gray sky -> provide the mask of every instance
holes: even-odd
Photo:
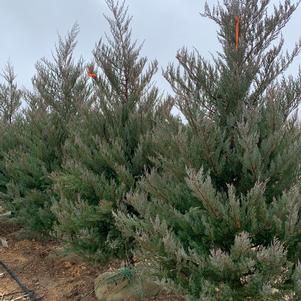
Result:
[[[9,58],[12,63],[18,76],[18,85],[30,88],[31,84],[31,78],[35,71],[34,63],[43,56],[50,58],[59,33],[64,36],[76,20],[79,24],[81,29],[78,39],[78,45],[76,51],[77,56],[82,55],[84,59],[88,60],[92,58],[91,51],[98,40],[103,37],[108,28],[102,13],[108,13],[104,0],[0,0],[0,36],[1,40],[0,53],[0,70]],[[145,42],[142,53],[152,59],[156,58],[163,68],[174,59],[177,50],[183,46],[190,48],[196,47],[204,57],[208,57],[218,49],[216,34],[217,28],[214,23],[203,18],[199,14],[204,5],[205,0],[127,0],[130,14],[134,17],[132,25],[134,36],[138,41]],[[291,49],[296,41],[301,35],[301,8],[300,6],[284,32],[287,47]],[[168,85],[159,73],[156,79],[159,86],[164,89],[169,90]],[[297,71],[299,62],[297,60],[290,70],[293,75]],[[215,3],[215,0],[209,0],[209,3]]]

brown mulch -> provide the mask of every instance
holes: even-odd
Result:
[[[9,248],[4,248],[0,247],[0,260],[7,264],[11,270],[13,270],[21,281],[24,284],[30,289],[36,292],[45,301],[78,301],[82,300],[87,301],[96,301],[93,288],[94,280],[100,272],[106,271],[106,268],[98,268],[82,262],[76,258],[58,256],[58,250],[60,250],[60,245],[56,242],[40,242],[32,240],[20,240],[16,238],[15,232],[18,228],[14,224],[0,223],[0,237],[6,237]],[[4,270],[0,266],[0,300],[14,300],[13,297],[22,296],[17,294],[11,295],[10,297],[2,298],[3,294],[21,292],[18,286]],[[174,296],[162,296],[152,300],[157,301],[183,301],[183,298]],[[27,299],[17,299],[21,301]]]

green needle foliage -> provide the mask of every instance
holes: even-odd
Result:
[[[4,161],[6,154],[13,149],[18,145],[18,141],[16,133],[21,130],[21,121],[20,114],[21,99],[22,93],[15,82],[16,76],[14,72],[13,68],[9,62],[4,69],[2,75],[4,82],[0,84],[0,202],[3,197],[2,193],[6,194],[6,185],[9,181],[9,177],[7,176]]]
[[[28,105],[24,113],[23,131],[16,133],[19,141],[19,147],[8,153],[5,159],[6,170],[10,180],[7,186],[6,200],[12,200],[11,205],[16,216],[24,225],[26,229],[37,234],[48,234],[53,222],[54,217],[49,208],[55,195],[52,191],[52,181],[49,175],[60,168],[62,159],[62,147],[68,135],[68,124],[75,117],[83,104],[89,101],[90,90],[83,72],[83,61],[74,62],[73,55],[78,29],[76,24],[65,39],[60,38],[52,62],[44,58],[36,65],[37,72],[33,80],[33,91],[28,91],[24,93]]]
[[[60,197],[60,201],[53,206],[53,211],[58,221],[55,226],[56,234],[65,242],[67,247],[90,260],[103,262],[115,257],[131,259],[131,243],[123,239],[116,227],[112,215],[112,209],[121,208],[126,212],[132,210],[121,201],[127,192],[134,188],[138,179],[142,176],[145,170],[150,170],[152,163],[148,157],[155,156],[155,149],[153,145],[153,132],[158,122],[169,116],[171,106],[168,101],[162,101],[157,89],[152,82],[153,76],[157,70],[157,61],[148,63],[146,58],[140,56],[141,46],[132,41],[132,35],[130,27],[131,19],[124,4],[109,0],[107,4],[113,17],[106,17],[110,27],[111,36],[106,36],[106,42],[100,41],[94,51],[96,79],[93,79],[94,102],[91,109],[82,110],[81,120],[76,121],[71,128],[72,133],[65,146],[65,159],[62,172],[54,174],[55,188]]]
[[[184,48],[177,53],[178,67],[170,65],[164,74],[173,88],[177,105],[188,121],[187,125],[181,126],[171,123],[160,128],[156,133],[157,148],[161,156],[155,160],[156,168],[143,179],[135,192],[127,195],[126,202],[136,210],[136,215],[119,212],[115,215],[118,227],[126,236],[133,237],[140,247],[140,256],[150,262],[155,275],[178,288],[190,300],[301,300],[301,268],[299,261],[301,254],[301,194],[299,180],[301,155],[301,131],[295,110],[301,101],[301,74],[286,77],[284,73],[301,49],[300,41],[291,52],[285,52],[281,32],[299,5],[288,0],[281,3],[270,12],[270,0],[224,1],[211,9],[207,3],[203,15],[219,25],[218,37],[222,50],[210,61],[205,60],[197,51],[191,52]],[[239,49],[235,47],[235,16],[240,16],[240,30]]]
[[[22,92],[17,86],[15,81],[16,75],[12,66],[9,62],[5,67],[2,74],[1,73],[4,83],[0,83],[0,116],[2,124],[12,124],[15,120],[19,112],[21,101]]]

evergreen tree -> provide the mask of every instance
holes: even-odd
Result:
[[[116,215],[116,225],[126,235],[135,238],[141,249],[140,256],[152,264],[154,274],[174,285],[190,300],[300,300],[301,267],[299,261],[301,254],[301,194],[298,179],[301,157],[301,131],[295,110],[301,101],[301,72],[296,78],[283,74],[301,50],[301,42],[297,43],[291,54],[283,51],[284,42],[281,32],[299,5],[288,0],[268,12],[270,0],[254,0],[246,1],[224,0],[224,5],[219,4],[212,9],[206,3],[204,15],[217,23],[220,28],[218,36],[222,49],[209,63],[197,51],[189,53],[187,49],[180,50],[177,56],[179,67],[170,66],[164,74],[174,90],[177,105],[188,121],[188,125],[178,127],[172,126],[161,128],[156,134],[161,157],[156,160],[157,169],[149,173],[141,182],[136,192],[127,195],[126,202],[134,208],[138,214],[131,215],[120,212]],[[239,42],[237,49],[235,23],[239,16],[240,22]]]
[[[62,238],[70,249],[91,260],[104,261],[115,257],[132,257],[127,253],[131,247],[123,240],[113,221],[112,210],[118,208],[129,210],[120,200],[134,187],[136,182],[151,164],[149,157],[155,155],[152,138],[154,129],[158,120],[168,116],[171,108],[169,102],[162,102],[158,90],[152,83],[153,76],[157,70],[157,61],[148,64],[146,57],[140,57],[141,46],[132,41],[132,35],[130,27],[131,18],[127,15],[127,9],[124,4],[109,0],[107,4],[113,17],[106,17],[110,27],[111,37],[107,36],[107,43],[101,40],[94,51],[95,65],[91,67],[98,76],[93,79],[94,85],[94,105],[92,109],[83,111],[81,120],[72,126],[72,134],[65,145],[65,160],[62,172],[54,176],[57,191],[61,196],[61,200],[54,205],[53,210],[58,221],[55,228],[58,236]]]
[[[21,98],[22,93],[15,82],[16,76],[12,66],[9,62],[4,69],[2,75],[4,82],[0,84],[0,194],[6,192],[6,185],[9,180],[6,174],[4,160],[5,155],[11,150],[15,148],[19,144],[16,136],[16,132],[20,130],[21,122],[20,114]],[[0,199],[1,201],[1,194]]]
[[[2,76],[4,80],[4,83],[0,83],[0,114],[1,122],[5,124],[12,124],[16,117],[19,111],[21,104],[21,96],[22,94],[20,89],[18,89],[16,82],[15,84],[16,75],[11,64],[9,62],[4,69]]]
[[[33,91],[26,91],[25,96],[28,106],[25,112],[24,130],[19,135],[20,147],[7,155],[5,163],[10,181],[7,186],[6,201],[10,202],[17,217],[23,223],[25,228],[38,234],[48,234],[53,222],[54,217],[50,210],[51,203],[55,195],[52,191],[52,181],[50,177],[51,173],[60,169],[62,158],[62,148],[68,135],[68,125],[73,118],[77,118],[78,113],[82,106],[90,101],[90,89],[85,78],[82,59],[74,63],[73,54],[76,43],[76,37],[79,30],[76,24],[65,39],[60,38],[53,57],[54,63],[44,58],[36,64],[37,73],[33,79]]]

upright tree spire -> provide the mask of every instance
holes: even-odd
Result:
[[[21,118],[17,118],[20,113],[21,102],[22,92],[18,87],[15,81],[16,77],[12,65],[8,62],[3,71],[2,76],[5,82],[0,83],[0,199],[3,199],[3,194],[1,197],[1,194],[6,193],[6,186],[10,179],[7,175],[6,168],[4,160],[8,153],[13,149],[19,145],[19,142],[17,132],[21,130],[22,125],[20,121]]]
[[[20,89],[19,90],[15,82],[16,76],[13,69],[12,65],[8,62],[2,74],[3,80],[4,78],[5,83],[0,83],[0,117],[1,121],[7,124],[11,124],[16,116],[21,105],[21,97],[22,93]]]
[[[139,178],[153,165],[151,158],[156,156],[153,140],[153,134],[158,123],[171,112],[168,101],[162,101],[157,89],[152,82],[154,74],[157,70],[157,61],[148,63],[148,58],[140,56],[141,47],[133,40],[130,26],[131,18],[124,3],[110,0],[106,1],[112,17],[106,17],[110,27],[110,35],[106,35],[106,41],[101,40],[94,51],[95,66],[94,71],[97,75],[93,82],[95,105],[91,110],[85,111],[80,122],[72,126],[72,136],[68,140],[65,147],[66,156],[63,171],[54,177],[56,190],[60,195],[62,199],[52,208],[58,220],[56,227],[57,233],[75,252],[94,260],[103,261],[113,257],[121,257],[130,260],[131,254],[131,245],[127,244],[116,227],[112,214],[114,209],[123,208],[126,212],[131,211],[131,207],[124,204],[123,199],[128,191],[134,188]]]
[[[104,92],[104,96],[112,98],[110,102],[116,102],[122,104],[126,104],[131,107],[141,107],[147,104],[142,99],[147,93],[152,94],[157,94],[157,90],[151,83],[153,76],[157,71],[157,61],[153,61],[149,63],[146,57],[141,57],[140,53],[142,45],[137,46],[137,41],[133,41],[132,36],[132,31],[130,27],[132,18],[128,14],[128,10],[125,6],[125,2],[119,2],[111,0],[106,0],[108,7],[112,13],[111,17],[105,16],[109,24],[111,36],[106,35],[107,43],[99,42],[94,52],[94,56],[97,64],[101,69],[101,73],[98,80],[99,94]],[[103,97],[99,96],[100,100]]]
[[[214,63],[207,61],[196,52],[190,54],[184,48],[178,52],[177,56],[180,66],[178,71],[171,65],[164,74],[176,92],[183,94],[178,100],[178,105],[183,111],[188,120],[194,119],[192,112],[198,113],[191,108],[196,105],[204,112],[212,117],[223,119],[236,113],[243,112],[245,107],[250,109],[263,100],[261,96],[267,93],[267,89],[273,84],[277,85],[279,78],[288,67],[295,57],[300,53],[301,41],[298,42],[292,52],[283,52],[284,40],[280,33],[300,3],[293,4],[287,1],[275,8],[272,14],[267,13],[270,1],[250,1],[226,1],[223,5],[219,4],[211,9],[207,2],[203,15],[213,20],[220,28],[218,32],[218,38],[222,46],[222,51],[214,59]],[[240,45],[238,52],[235,47],[235,16],[240,16]],[[294,96],[286,100],[291,109],[296,107],[296,100]]]
[[[158,167],[141,180],[136,192],[127,196],[127,202],[138,212],[138,216],[130,216],[119,212],[116,216],[117,224],[124,234],[134,238],[141,248],[139,255],[149,263],[155,275],[172,283],[191,300],[297,300],[301,298],[299,286],[300,281],[301,229],[301,193],[298,178],[301,160],[301,133],[296,114],[291,114],[301,102],[301,75],[285,77],[284,72],[300,52],[301,42],[297,43],[292,52],[285,52],[281,31],[300,4],[288,0],[281,2],[272,12],[268,11],[270,0],[235,1],[225,0],[211,9],[207,3],[203,16],[210,18],[219,25],[218,38],[223,49],[209,62],[196,51],[190,53],[185,47],[176,54],[180,66],[170,65],[165,74],[175,93],[175,102],[188,121],[188,126],[158,130],[157,143],[161,156],[156,162]],[[240,16],[239,46],[236,50],[235,16]],[[168,147],[165,139],[171,142]]]
[[[55,53],[52,61],[43,57],[36,65],[37,73],[33,79],[34,93],[27,93],[27,99],[30,107],[33,101],[33,108],[37,106],[37,100],[39,99],[42,105],[50,112],[55,113],[62,122],[67,124],[70,119],[75,116],[82,106],[90,100],[90,91],[83,65],[83,61],[81,58],[75,63],[74,56],[74,50],[77,44],[76,40],[79,30],[78,24],[75,24],[65,38],[58,36],[58,42],[55,48]]]
[[[90,102],[90,90],[84,70],[82,59],[75,61],[73,55],[79,26],[75,25],[65,38],[60,37],[53,56],[53,60],[41,59],[36,65],[36,74],[33,79],[33,91],[26,91],[25,96],[28,105],[24,111],[24,117],[23,130],[16,133],[20,142],[14,152],[9,152],[5,158],[6,173],[10,181],[7,186],[5,199],[9,200],[11,207],[19,221],[23,223],[24,227],[32,233],[40,235],[48,235],[53,223],[53,215],[50,210],[51,204],[55,196],[52,190],[52,181],[50,177],[51,173],[60,169],[63,158],[63,146],[69,134],[69,123],[78,117],[80,109]]]

